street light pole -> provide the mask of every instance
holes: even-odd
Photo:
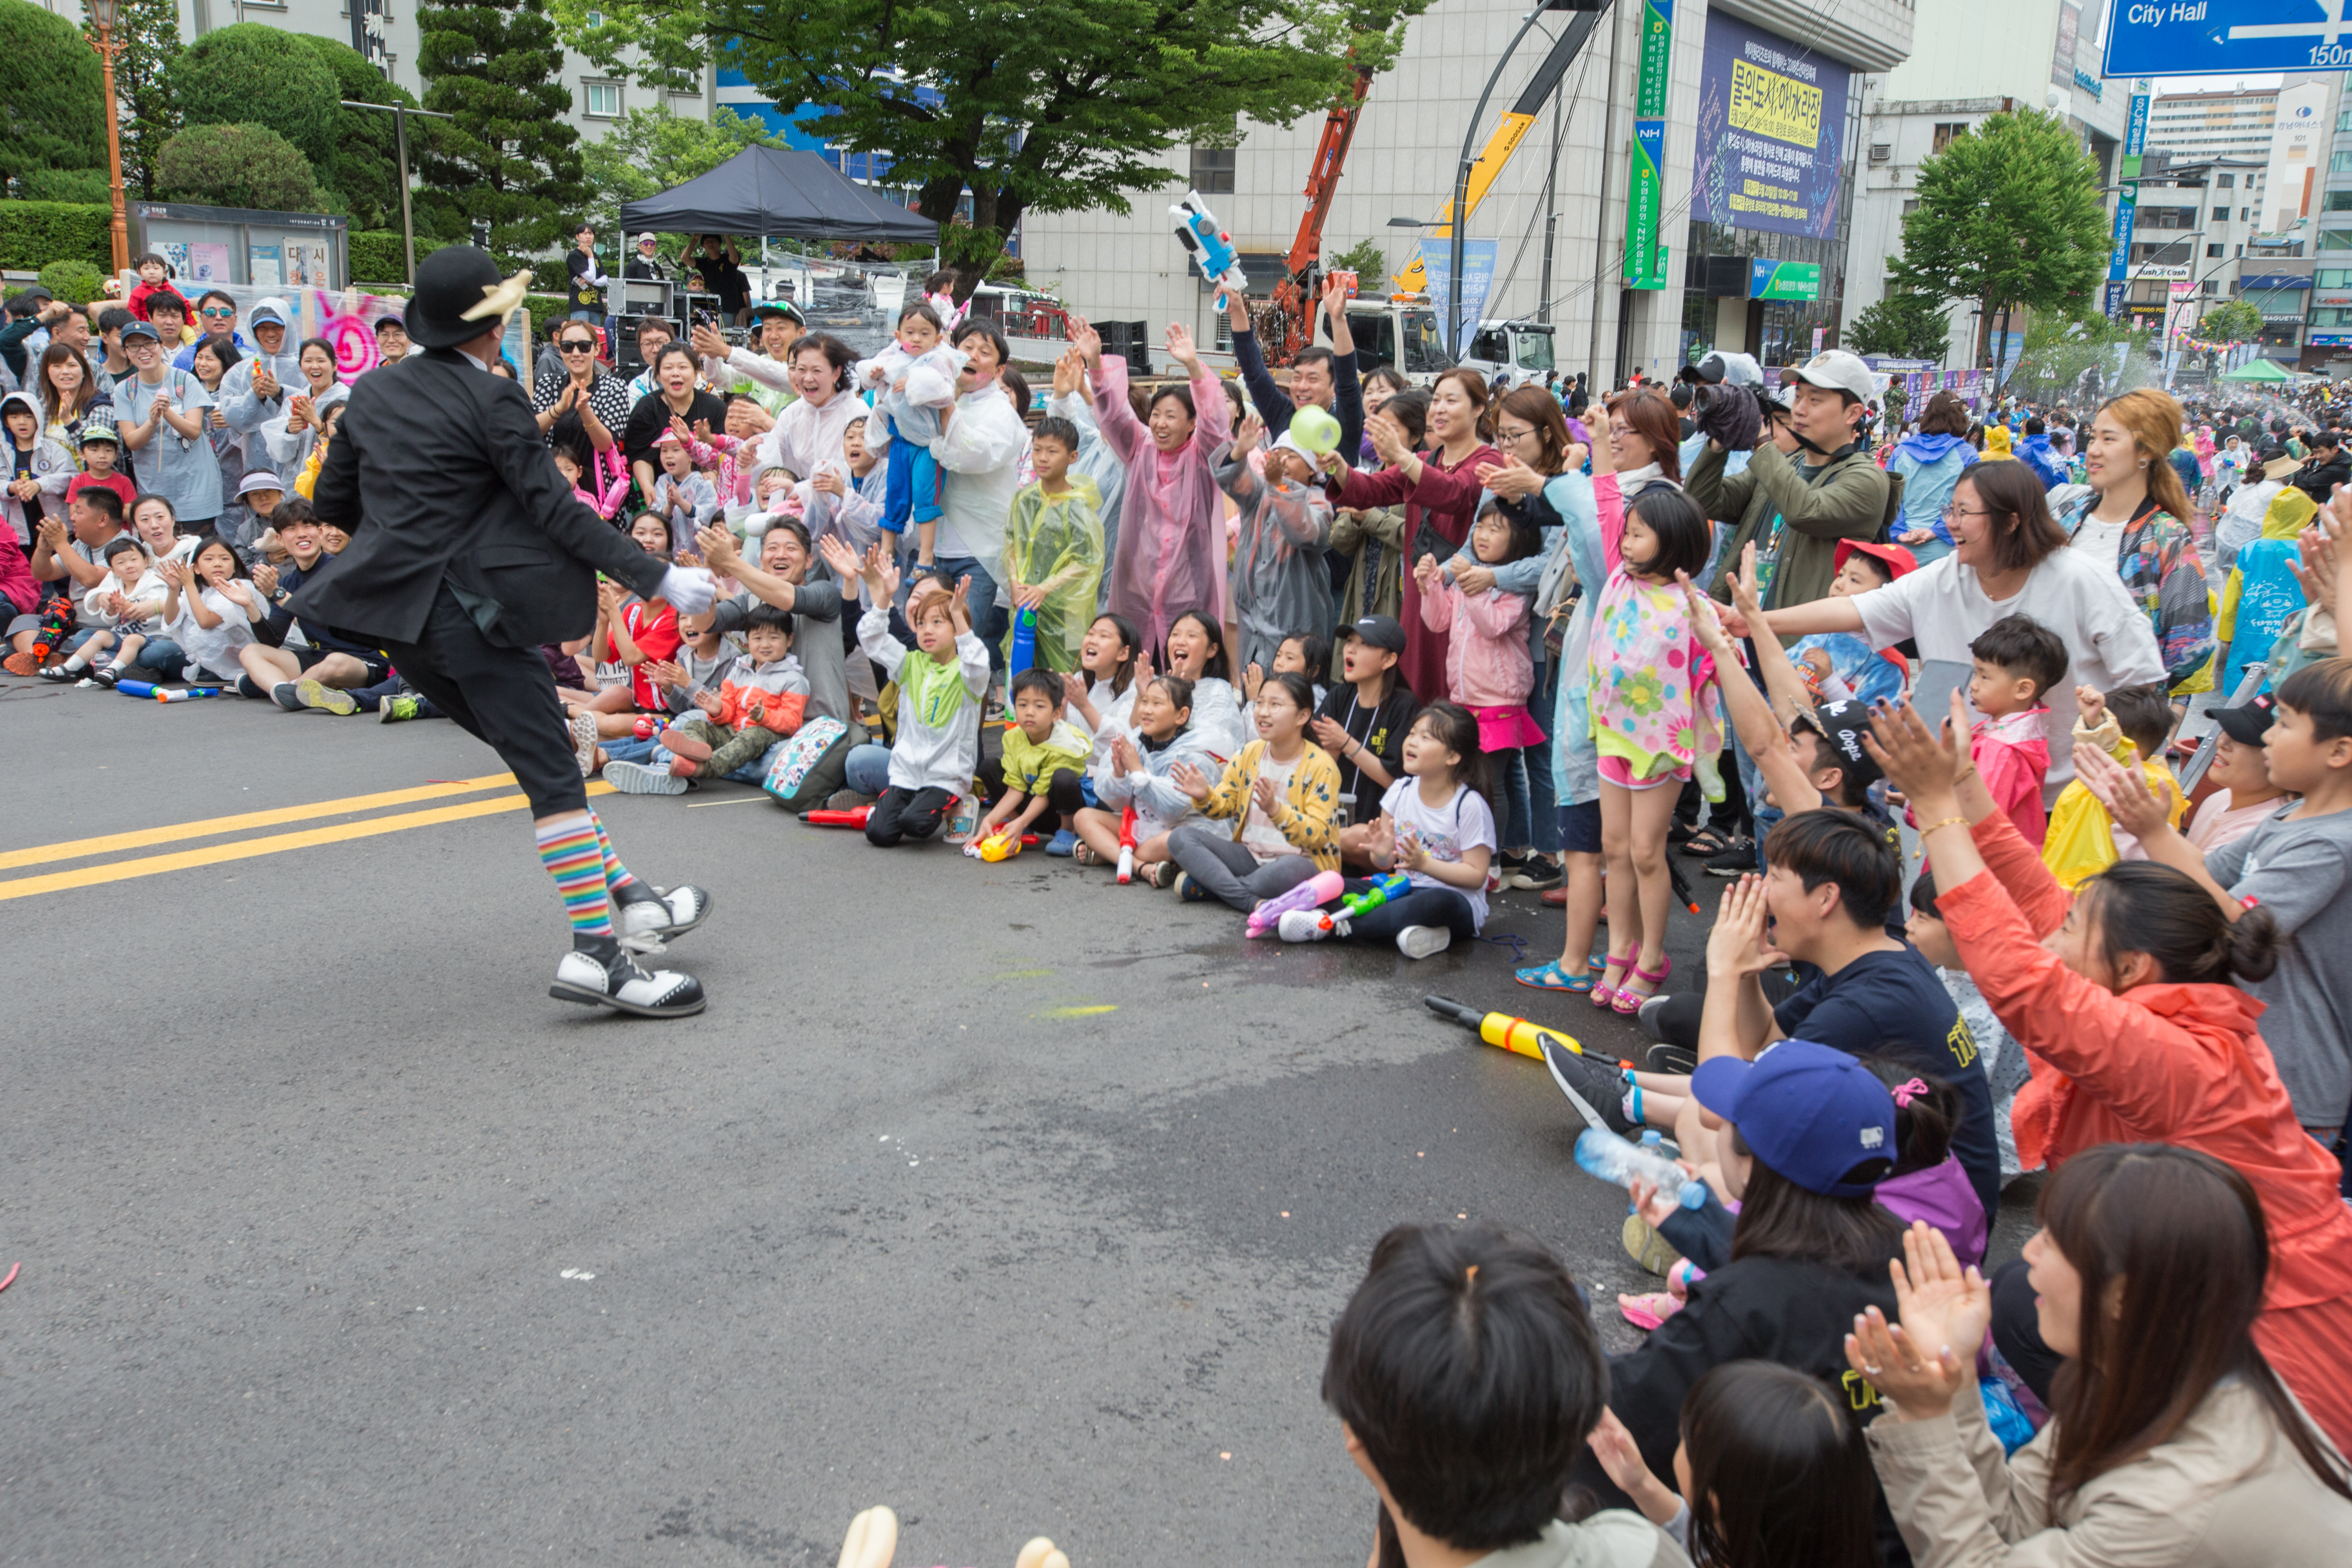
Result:
[[[404,105],[384,105],[340,100],[341,107],[368,109],[393,113],[395,122],[395,143],[407,282],[414,286],[416,270],[405,125],[406,117],[412,113],[432,118],[455,119],[453,114],[413,109]]]
[[[113,68],[119,46],[112,36],[120,0],[89,0],[89,10],[99,36],[91,46],[101,57],[105,115],[110,164],[111,210],[110,226],[111,267],[118,276],[128,269],[130,262],[125,192],[120,141],[119,111]]]

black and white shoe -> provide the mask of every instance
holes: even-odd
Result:
[[[606,1008],[648,1018],[683,1017],[700,1013],[708,1003],[699,981],[688,974],[667,970],[646,971],[626,949],[617,952],[609,963],[577,949],[563,956],[549,994],[555,999]]]
[[[1545,1061],[1558,1085],[1588,1126],[1622,1135],[1634,1131],[1634,1124],[1623,1110],[1622,1101],[1625,1087],[1622,1071],[1612,1063],[1602,1062],[1570,1050],[1540,1035],[1537,1037]]]
[[[668,889],[653,889],[654,897],[622,903],[617,910],[619,933],[625,942],[648,940],[659,942],[691,931],[707,918],[714,903],[710,894],[698,887],[688,885]]]

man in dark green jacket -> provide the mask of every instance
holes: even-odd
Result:
[[[1728,604],[1727,574],[1738,566],[1746,544],[1757,543],[1760,597],[1768,609],[1826,598],[1835,573],[1835,550],[1840,540],[1875,540],[1900,508],[1901,480],[1877,467],[1857,433],[1874,395],[1870,373],[1857,355],[1831,349],[1783,374],[1782,392],[1790,398],[1789,426],[1799,451],[1792,457],[1769,441],[1758,445],[1744,472],[1726,476],[1726,447],[1713,438],[1686,478],[1686,492],[1711,520],[1737,524],[1709,591]]]

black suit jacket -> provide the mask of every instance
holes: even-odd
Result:
[[[556,469],[522,389],[513,381],[488,374],[456,351],[427,351],[372,373],[353,384],[339,432],[322,463],[312,499],[320,518],[344,527],[352,537],[329,577],[296,590],[291,607],[304,620],[376,638],[415,642],[445,579],[492,642],[530,647],[586,636],[593,626],[599,571],[648,597],[656,591],[667,564],[595,515]]]

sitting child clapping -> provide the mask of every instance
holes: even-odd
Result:
[[[1403,776],[1389,787],[1370,839],[1370,858],[1379,871],[1406,873],[1412,890],[1349,920],[1327,918],[1320,910],[1292,910],[1282,915],[1277,931],[1285,942],[1319,941],[1329,935],[1355,941],[1391,942],[1410,958],[1423,958],[1446,950],[1454,936],[1475,936],[1486,914],[1486,883],[1496,845],[1496,824],[1486,799],[1470,784],[1480,763],[1478,721],[1466,709],[1449,701],[1438,701],[1421,710],[1403,742]],[[1359,894],[1374,884],[1350,880],[1347,890]]]
[[[1255,708],[1258,739],[1244,744],[1213,785],[1201,769],[1181,763],[1171,767],[1171,777],[1205,816],[1231,821],[1229,833],[1202,824],[1181,826],[1170,837],[1170,857],[1183,868],[1174,880],[1179,896],[1190,903],[1214,900],[1244,911],[1339,864],[1335,824],[1339,791],[1337,768],[1328,755],[1305,738],[1313,710],[1311,686],[1302,675],[1267,676]]]
[[[1114,732],[1096,785],[1100,805],[1080,810],[1074,826],[1083,843],[1076,858],[1084,864],[1117,864],[1126,810],[1134,809],[1137,879],[1158,884],[1160,868],[1169,862],[1169,834],[1192,814],[1193,800],[1175,781],[1172,771],[1179,763],[1197,772],[1215,764],[1205,745],[1190,729],[1192,682],[1174,675],[1148,679],[1136,692],[1129,723]]]
[[[151,556],[135,534],[120,534],[104,546],[104,560],[109,574],[83,595],[82,619],[99,624],[62,662],[40,670],[43,679],[60,682],[80,680],[81,684],[112,688],[133,663],[147,641],[147,627],[163,614],[166,583],[154,570]],[[91,670],[92,663],[110,651],[114,657]]]
[[[760,758],[772,744],[799,731],[811,688],[799,660],[790,651],[794,625],[791,613],[768,604],[754,604],[744,616],[744,652],[725,673],[718,691],[698,690],[689,697],[699,716],[684,719],[663,732],[662,746],[672,754],[669,772],[676,777],[722,777]]]
[[[1085,805],[1080,784],[1093,750],[1089,735],[1062,717],[1063,681],[1050,670],[1034,668],[1014,673],[1010,689],[1014,721],[1004,731],[1002,761],[1004,791],[964,847],[966,855],[979,859],[982,842],[999,834],[1024,835],[1049,809],[1060,817],[1074,817]]]
[[[710,479],[695,470],[693,453],[675,426],[657,437],[655,446],[661,468],[647,500],[647,510],[661,517],[669,528],[672,552],[692,550],[698,531],[709,522],[719,508],[719,496]]]

